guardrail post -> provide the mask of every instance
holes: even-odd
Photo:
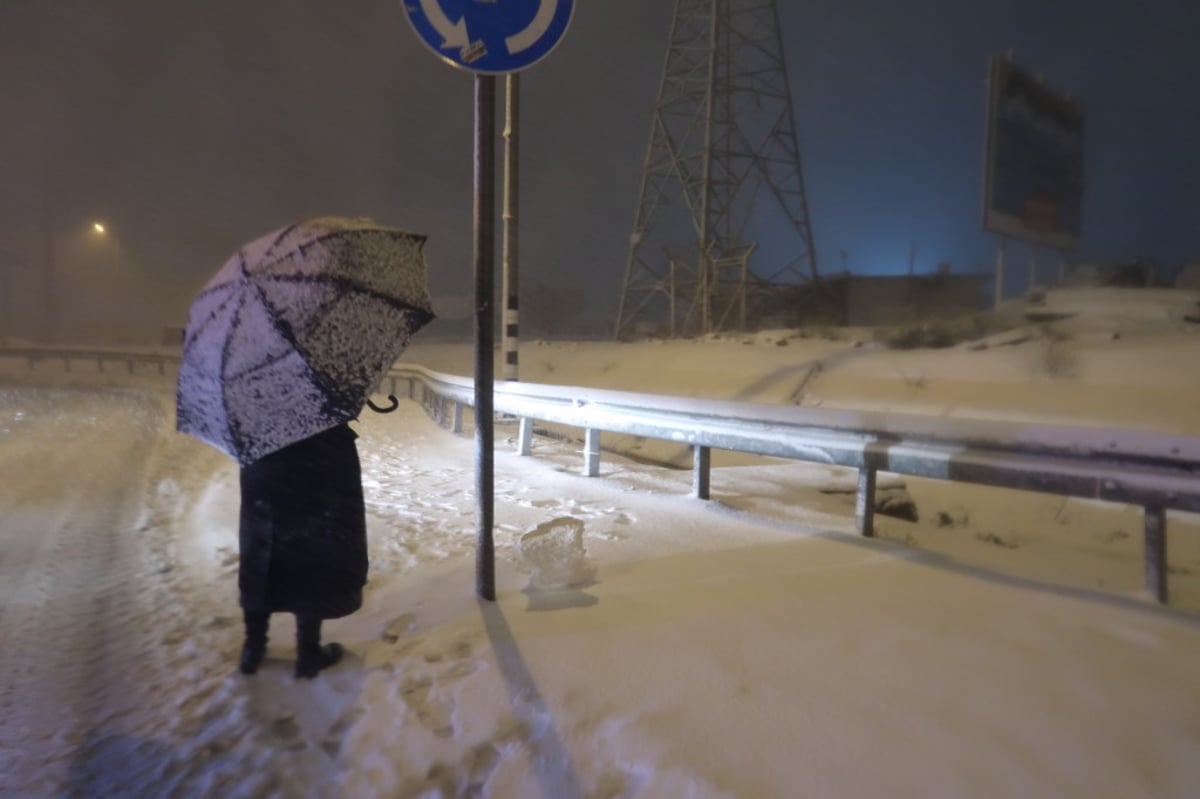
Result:
[[[1144,588],[1159,603],[1165,604],[1167,600],[1166,518],[1165,508],[1146,505],[1144,512]]]
[[[600,451],[600,430],[590,428],[585,430],[585,442],[584,455],[585,463],[584,476],[594,477],[599,475]]]
[[[711,449],[707,446],[697,445],[692,448],[694,453],[693,470],[693,495],[697,498],[706,500],[710,498],[710,483]]]
[[[864,466],[859,469],[858,474],[855,515],[856,532],[865,537],[874,537],[873,519],[874,515],[874,503],[876,484],[876,469]]]
[[[521,417],[519,421],[518,440],[518,447],[517,454],[521,456],[527,456],[531,455],[531,447],[533,427],[533,419],[529,417]]]
[[[463,403],[454,400],[451,430],[455,433],[461,433],[463,428]]]

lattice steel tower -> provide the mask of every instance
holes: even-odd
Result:
[[[677,0],[646,158],[616,324],[617,337],[635,336],[646,328],[671,335],[748,328],[763,316],[781,314],[780,288],[817,278],[816,259],[775,0]]]

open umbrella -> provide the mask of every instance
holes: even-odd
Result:
[[[177,388],[177,429],[207,442],[245,464],[357,416],[387,370],[407,345],[412,334],[433,319],[423,256],[425,237],[359,218],[327,217],[300,222],[246,244],[226,262],[191,304]]]

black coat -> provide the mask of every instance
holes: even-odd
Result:
[[[239,585],[242,607],[249,611],[301,613],[327,619],[348,615],[361,607],[368,566],[365,515],[360,464],[355,443],[357,435],[344,423],[264,457],[241,468],[240,548]]]

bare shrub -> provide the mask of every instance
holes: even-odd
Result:
[[[946,320],[918,323],[880,332],[877,338],[892,349],[947,348],[977,338],[986,332],[990,326],[986,319],[978,316],[972,316],[951,320]]]
[[[1040,365],[1043,372],[1052,378],[1061,379],[1070,377],[1075,374],[1077,364],[1076,357],[1070,346],[1071,336],[1060,329],[1048,325],[1043,328],[1045,339]]]
[[[941,326],[919,324],[881,333],[881,340],[888,348],[906,350],[911,349],[945,347],[950,346],[954,343]]]

